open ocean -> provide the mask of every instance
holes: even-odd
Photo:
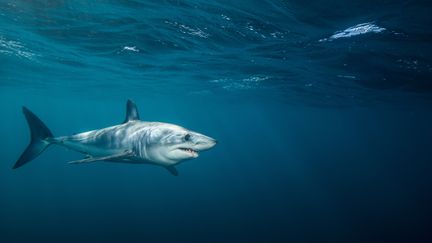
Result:
[[[432,242],[432,5],[431,1],[399,0],[365,1],[319,0],[308,1],[292,0],[124,0],[67,1],[57,0],[0,0],[0,242],[80,242],[249,242]],[[53,145],[35,160],[18,169],[11,169],[29,142],[30,133],[21,109],[26,106],[41,118],[57,137],[120,124],[124,119],[127,99],[136,102],[142,120],[174,123],[217,139],[219,144],[196,159],[178,165],[179,177],[157,166],[100,162],[72,166],[66,162],[83,158],[81,154]]]

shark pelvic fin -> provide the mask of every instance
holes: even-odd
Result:
[[[121,153],[108,156],[100,157],[96,157],[86,156],[86,158],[79,160],[71,161],[67,163],[71,164],[75,164],[88,163],[100,161],[119,160],[129,158],[133,156],[134,154],[132,151],[128,150],[125,151]]]
[[[129,100],[127,102],[126,110],[127,109],[126,113],[126,117],[123,123],[127,123],[127,122],[135,120],[139,120],[139,116],[137,107],[135,103],[133,101]]]

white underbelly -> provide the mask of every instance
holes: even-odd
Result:
[[[107,156],[121,153],[130,148],[124,148],[118,147],[114,148],[106,146],[96,146],[92,144],[85,144],[73,141],[64,141],[61,145],[69,149],[82,153],[91,155],[95,157]]]

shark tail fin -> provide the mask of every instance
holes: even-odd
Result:
[[[53,134],[51,132],[43,122],[33,113],[25,107],[23,107],[23,112],[28,123],[29,128],[31,133],[31,139],[30,143],[25,150],[21,155],[13,167],[15,169],[20,167],[34,159],[46,149],[51,143],[49,138],[53,138]]]

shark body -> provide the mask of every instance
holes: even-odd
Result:
[[[51,132],[41,120],[27,108],[23,107],[23,112],[28,122],[31,134],[31,142],[15,164],[13,168],[18,168],[34,159],[48,147],[53,144],[59,145],[81,153],[85,155],[84,159],[68,162],[75,164],[88,163],[100,161],[106,161],[124,163],[143,163],[156,165],[164,167],[173,175],[178,175],[175,165],[187,160],[197,158],[200,152],[211,148],[216,145],[216,140],[210,137],[204,135],[173,124],[158,122],[146,122],[139,119],[138,111],[136,106],[132,101],[128,100],[127,105],[126,120],[121,124],[96,130],[81,133],[70,136],[54,137]]]

